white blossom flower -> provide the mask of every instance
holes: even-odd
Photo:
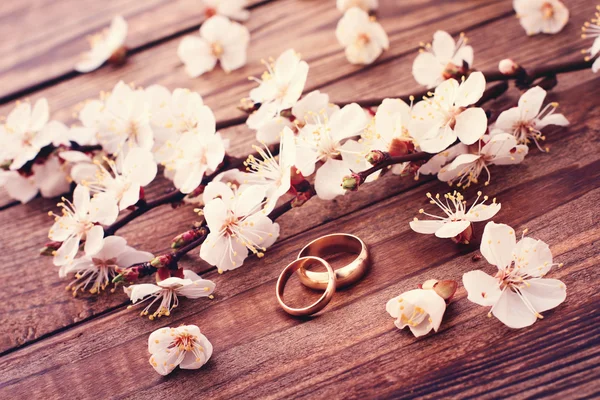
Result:
[[[97,139],[105,151],[111,154],[123,155],[132,148],[140,147],[151,151],[154,143],[153,132],[150,122],[150,105],[145,91],[141,88],[135,89],[121,81],[120,81],[107,96],[104,102]]]
[[[86,73],[94,70],[98,68],[112,57],[120,58],[124,56],[118,53],[124,50],[124,43],[127,35],[128,27],[126,22],[122,16],[115,16],[112,21],[110,28],[98,34],[90,36],[89,40],[91,48],[89,52],[84,53],[81,60],[75,66],[75,70],[82,73]]]
[[[461,34],[457,42],[455,42],[451,35],[444,31],[436,31],[431,44],[421,44],[422,48],[419,54],[413,64],[412,70],[415,80],[420,84],[432,89],[437,86],[445,80],[467,72],[472,65],[474,56],[472,47],[467,44],[467,39],[464,34]]]
[[[582,28],[582,35],[581,35],[583,39],[590,37],[595,39],[591,47],[582,51],[582,53],[586,55],[584,60],[589,61],[600,54],[600,4],[595,8],[598,10],[595,15],[595,19],[592,19],[591,22],[586,22]],[[592,70],[595,74],[600,70],[600,57],[598,57],[592,65]]]
[[[105,106],[103,101],[98,99],[94,99],[92,100],[86,100],[78,114],[78,118],[82,125],[80,126],[71,126],[70,131],[70,139],[81,145],[98,145],[98,133],[103,125],[103,122],[105,118],[104,110]]]
[[[438,178],[442,181],[452,184],[457,182],[457,187],[468,188],[472,183],[477,184],[481,173],[484,169],[488,175],[484,185],[488,185],[491,179],[491,175],[488,166],[493,165],[511,165],[521,163],[528,153],[528,147],[525,145],[519,145],[516,139],[512,134],[504,133],[500,131],[493,131],[490,137],[484,137],[483,141],[484,145],[479,144],[479,150],[474,154],[472,153],[462,154],[458,156],[448,165],[442,168],[438,174]]]
[[[49,232],[49,239],[63,243],[57,251],[53,261],[55,265],[60,266],[70,263],[76,255],[81,240],[85,239],[85,252],[93,254],[101,245],[104,234],[103,228],[95,223],[109,225],[115,221],[119,211],[115,200],[108,195],[102,193],[90,198],[90,191],[86,186],[78,185],[75,189],[73,195],[73,203],[64,198],[62,202],[57,204],[62,208],[62,216],[55,215],[55,222]]]
[[[336,4],[339,11],[344,12],[354,7],[357,7],[365,11],[376,10],[378,7],[378,0],[336,0]]]
[[[561,1],[557,0],[513,0],[513,6],[521,25],[529,36],[541,33],[552,34],[560,32],[564,27],[568,21],[569,17],[569,11]]]
[[[412,124],[412,111],[410,106],[400,99],[384,99],[382,103],[377,109],[375,116],[372,122],[365,131],[363,138],[367,147],[371,150],[377,150],[389,153],[392,156],[400,156],[405,155],[414,148],[413,139],[410,133],[410,124]],[[401,174],[407,166],[403,163],[392,166],[391,171],[394,174]]]
[[[248,255],[249,251],[261,258],[264,254],[264,251],[274,243],[279,235],[279,225],[271,221],[262,209],[264,199],[266,195],[266,187],[257,185],[250,185],[240,191],[221,182],[212,182],[207,185],[204,194],[204,201],[206,205],[203,212],[210,232],[200,249],[200,257],[211,265],[216,266],[220,272],[235,269],[241,266]]]
[[[118,165],[112,160],[105,158],[104,163],[96,162],[93,164],[89,164],[93,174],[89,180],[84,180],[82,184],[89,187],[92,191],[100,193],[105,193],[118,202],[120,211],[134,205],[139,201],[141,189],[149,184],[155,177],[157,173],[157,166],[153,154],[149,151],[142,148],[133,148],[127,154],[122,161]]]
[[[294,167],[296,160],[296,149],[294,133],[290,129],[286,127],[281,134],[280,149],[278,157],[273,156],[267,147],[263,148],[257,146],[253,146],[261,158],[261,161],[252,155],[249,156],[245,164],[252,175],[245,183],[257,185],[263,185],[267,188],[266,193],[267,202],[264,207],[265,213],[269,213],[274,209],[278,199],[289,191],[291,187],[292,167]]]
[[[470,147],[458,142],[456,145],[452,146],[441,152],[435,155],[419,168],[417,172],[417,178],[420,174],[429,175],[438,174],[442,167],[453,161],[457,156],[468,153]]]
[[[74,260],[72,264],[62,266],[59,272],[59,276],[63,278],[71,273],[75,273],[75,280],[67,285],[67,289],[72,291],[75,296],[78,290],[82,292],[89,289],[90,293],[97,293],[104,290],[118,274],[115,269],[118,267],[125,268],[137,263],[149,261],[153,258],[152,254],[147,252],[139,251],[129,246],[124,238],[117,236],[110,236],[103,239],[99,247],[94,249],[92,253],[86,252],[84,256]]]
[[[213,346],[195,325],[185,325],[175,328],[164,327],[155,331],[149,336],[148,343],[148,350],[151,355],[149,362],[160,375],[167,376],[177,365],[182,369],[198,369],[208,362],[213,352]]]
[[[380,56],[383,51],[389,49],[389,40],[387,35],[381,25],[372,18],[363,10],[357,7],[353,7],[346,11],[338,23],[336,30],[336,36],[340,44],[344,47],[347,60],[353,64],[371,64]]]
[[[190,132],[206,135],[214,134],[216,130],[216,122],[215,117],[211,109],[203,103],[203,100],[199,93],[184,89],[175,89],[172,93],[164,87],[159,85],[153,85],[145,89],[150,101],[151,120],[155,137],[155,158],[160,162],[166,162],[171,161],[175,155],[174,146],[180,138],[183,133]]]
[[[247,58],[247,50],[250,38],[250,33],[246,27],[223,16],[216,15],[203,23],[200,28],[200,37],[188,36],[183,39],[178,47],[177,54],[185,66],[186,72],[194,78],[214,69],[215,65],[219,62],[224,71],[228,73],[245,66]]]
[[[358,166],[357,170],[367,169],[366,161],[363,157],[366,152],[364,146],[356,141],[346,139],[360,135],[369,122],[362,108],[357,103],[352,103],[333,113],[329,119],[326,115],[314,115],[299,132],[297,148],[297,158],[296,167],[305,176],[309,176],[314,173],[317,161],[325,163],[317,170],[315,180],[315,188],[319,198],[330,200],[346,192],[341,185],[343,178],[351,173],[350,168]],[[358,160],[363,164],[355,164]]]
[[[296,53],[293,49],[288,49],[280,55],[274,63],[263,62],[268,70],[262,74],[261,79],[255,78],[250,78],[260,84],[250,91],[250,99],[255,103],[261,104],[261,108],[270,103],[274,104],[272,117],[264,120],[269,120],[281,111],[293,107],[301,96],[307,78],[309,67],[307,63],[301,60],[300,55]]]
[[[544,140],[541,130],[550,125],[567,126],[570,122],[561,114],[555,113],[558,103],[551,103],[542,108],[543,103],[546,96],[546,91],[537,85],[536,87],[530,89],[521,96],[519,100],[518,105],[501,113],[496,122],[495,127],[505,132],[512,133],[516,138],[519,144],[529,144],[532,140],[539,149],[543,151],[539,143],[540,140]]]
[[[418,212],[435,219],[427,220],[420,220],[416,217],[410,222],[410,226],[413,231],[424,234],[433,234],[440,238],[452,238],[459,243],[469,243],[473,233],[472,224],[493,218],[501,210],[501,204],[493,200],[491,204],[483,204],[488,200],[488,196],[484,196],[482,202],[478,202],[483,193],[477,192],[478,196],[468,209],[465,200],[461,193],[455,191],[452,193],[448,193],[444,195],[445,201],[440,200],[440,195],[432,196],[429,192],[427,195],[431,204],[435,204],[444,212],[444,216],[439,216],[428,213],[421,209]]]
[[[400,330],[408,326],[415,337],[419,337],[428,334],[432,329],[437,332],[441,323],[446,307],[445,301],[434,290],[426,289],[416,289],[404,293],[396,297],[389,300],[386,305],[386,310],[392,317],[396,319],[395,324]]]
[[[433,97],[427,98],[413,106],[413,115],[416,122],[412,133],[419,147],[424,151],[430,153],[437,153],[444,150],[458,139],[463,143],[469,145],[478,141],[485,133],[487,129],[487,116],[482,108],[469,106],[476,104],[482,96],[486,86],[485,78],[481,72],[474,72],[464,81],[460,84],[454,79],[450,79],[443,82],[436,88]]]
[[[506,325],[512,328],[523,328],[531,325],[539,318],[543,318],[540,313],[556,307],[566,299],[566,287],[564,283],[555,279],[547,279],[543,278],[555,265],[562,265],[553,263],[551,251],[546,243],[525,236],[517,243],[514,230],[508,225],[489,222],[485,228],[481,242],[481,253],[489,263],[497,266],[499,272],[493,277],[479,270],[469,272],[463,275],[463,285],[467,291],[469,300],[483,306],[492,306],[488,316],[493,315]]]
[[[141,316],[148,316],[150,320],[163,316],[169,316],[172,310],[178,306],[179,302],[178,296],[182,296],[191,299],[197,299],[201,297],[210,297],[215,289],[215,285],[212,281],[203,279],[191,270],[183,270],[183,278],[174,277],[170,277],[154,284],[137,284],[126,287],[124,290],[129,297],[133,304],[147,302],[145,301],[152,300],[140,313]],[[159,301],[157,308],[152,314],[149,314],[153,305]]]
[[[183,193],[187,194],[191,192],[200,185],[205,174],[214,172],[222,162],[225,156],[225,142],[219,133],[213,131],[211,132],[187,132],[182,135],[175,145],[175,155],[174,160],[166,164],[167,169],[173,172],[173,180],[175,187]]]
[[[47,126],[49,118],[49,107],[46,98],[37,100],[33,108],[28,101],[24,102],[18,102],[16,106],[8,115],[5,124],[0,126],[0,137],[3,146],[0,150],[0,162],[13,160],[10,164],[10,169],[16,170],[22,167],[29,161],[34,159],[42,148],[49,145],[53,142],[52,132],[44,128]]]

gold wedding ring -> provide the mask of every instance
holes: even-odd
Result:
[[[350,264],[335,270],[336,289],[348,286],[356,282],[362,278],[367,271],[369,260],[369,256],[367,248],[364,242],[354,235],[342,233],[336,233],[320,237],[312,241],[301,250],[298,256],[299,259],[311,256],[321,258],[337,252],[346,252],[358,255]],[[310,271],[303,267],[301,263],[297,270],[301,283],[310,288],[322,290],[328,287],[330,283],[329,272],[320,272]]]
[[[295,316],[306,316],[314,314],[322,310],[330,301],[336,289],[336,280],[334,271],[328,262],[318,257],[310,256],[298,258],[288,265],[281,273],[278,279],[276,289],[276,293],[278,301],[282,308],[288,313]],[[325,291],[321,297],[314,303],[304,308],[293,308],[286,305],[283,300],[284,289],[287,282],[294,272],[300,269],[315,263],[320,264],[326,268],[327,272],[322,273],[327,276],[327,281],[324,287]]]

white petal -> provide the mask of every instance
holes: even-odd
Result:
[[[498,203],[493,203],[488,205],[484,204],[479,204],[472,208],[467,214],[467,218],[472,222],[478,222],[487,220],[493,218],[500,210],[502,206]]]
[[[442,227],[435,232],[435,236],[442,238],[450,238],[454,237],[458,235],[465,230],[470,226],[470,221],[455,221],[451,222],[444,223]]]
[[[132,181],[137,183],[141,186],[146,186],[155,178],[157,171],[157,166],[152,153],[146,149],[140,148],[133,148],[128,153],[124,160],[122,171],[122,174],[128,177]]]
[[[367,125],[369,121],[361,106],[355,103],[351,103],[332,115],[329,121],[329,126],[331,130],[331,135],[334,140],[340,140],[358,135]]]
[[[215,198],[207,202],[204,208],[204,216],[206,220],[208,227],[215,233],[219,231],[227,219],[228,209],[223,199],[219,198]]]
[[[119,209],[115,198],[108,194],[104,193],[97,193],[90,203],[89,217],[92,222],[97,222],[104,225],[109,225],[116,221],[119,213]]]
[[[503,224],[497,224],[493,222],[488,222],[485,227],[482,237],[480,250],[482,254],[490,264],[497,266],[500,269],[507,267],[512,263],[512,253],[516,245],[516,242],[514,229],[507,225]]]
[[[410,222],[410,226],[412,230],[418,233],[425,234],[433,234],[437,231],[444,225],[444,221],[440,220],[420,220],[414,221],[414,220]]]
[[[86,256],[92,256],[102,249],[103,243],[104,231],[102,227],[98,225],[94,225],[86,234],[84,249]]]
[[[434,33],[432,44],[432,49],[437,59],[445,63],[449,62],[452,58],[455,52],[455,42],[451,35],[444,31],[439,30]]]
[[[536,322],[537,317],[527,306],[524,302],[523,299],[509,288],[507,288],[502,293],[492,310],[492,314],[498,318],[503,323],[509,327],[517,329],[529,326]]]
[[[70,263],[74,258],[78,251],[79,247],[80,237],[73,235],[63,242],[60,248],[59,248],[54,256],[53,261],[54,265],[59,266],[66,265]]]
[[[46,98],[40,98],[35,104],[31,113],[29,130],[36,132],[41,130],[48,121],[49,117],[49,106]]]
[[[537,278],[525,281],[527,284],[519,288],[523,296],[528,300],[535,310],[539,313],[552,309],[564,302],[566,298],[566,287],[564,283],[555,279],[543,279]]]
[[[483,137],[487,129],[487,117],[484,110],[481,108],[470,108],[460,113],[456,118],[456,124],[454,130],[455,133],[462,143],[469,145],[473,144]]]
[[[553,259],[551,251],[548,245],[542,241],[527,237],[525,237],[517,243],[513,251],[513,258],[522,275],[527,275],[535,277],[540,277],[546,274],[553,266]]]
[[[317,171],[315,181],[315,187],[318,197],[324,200],[331,200],[340,195],[344,195],[346,191],[342,187],[342,182],[344,177],[350,174],[350,170],[344,161],[328,159]]]
[[[234,211],[236,216],[240,217],[249,215],[255,213],[260,210],[260,206],[262,202],[266,196],[266,189],[264,185],[251,185],[242,191],[239,197],[236,201],[235,209]]]
[[[486,81],[482,72],[478,71],[470,74],[468,78],[461,84],[456,95],[455,101],[455,105],[459,107],[466,107],[476,103],[482,96],[486,87]]]
[[[210,295],[214,292],[215,286],[214,282],[207,280],[203,279],[199,279],[194,281],[190,284],[182,286],[181,288],[177,289],[177,293],[191,299],[196,299],[202,297],[206,297]]]
[[[492,306],[497,302],[501,294],[501,292],[498,279],[495,278],[479,270],[477,270],[468,272],[463,275],[463,285],[468,294],[468,299],[477,304],[484,306]]]
[[[443,79],[442,76],[445,66],[439,62],[435,56],[428,52],[423,52],[418,55],[413,64],[412,69],[413,76],[418,83],[432,89]]]
[[[552,125],[561,126],[565,126],[569,125],[569,122],[565,116],[561,114],[552,114],[545,117],[537,122],[536,126],[539,130],[547,126]]]
[[[536,87],[530,89],[521,96],[518,102],[522,120],[530,120],[536,117],[539,113],[543,104],[543,102],[546,96],[546,91],[537,85]]]

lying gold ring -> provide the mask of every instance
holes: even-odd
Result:
[[[323,257],[336,252],[348,252],[357,254],[357,258],[347,265],[339,269],[335,270],[336,282],[336,287],[340,288],[348,286],[360,280],[365,274],[368,267],[369,260],[369,256],[367,248],[364,242],[354,235],[342,233],[336,233],[321,237],[311,242],[300,251],[298,258],[309,256]],[[326,288],[329,281],[327,272],[321,272],[309,271],[302,267],[297,270],[301,283],[310,288],[322,290]]]
[[[278,301],[282,308],[288,313],[295,316],[306,316],[314,314],[322,310],[330,301],[336,289],[336,280],[334,271],[328,262],[318,257],[307,256],[297,259],[284,268],[278,279],[276,289],[276,293]],[[324,266],[327,270],[326,274],[328,278],[324,293],[315,303],[303,308],[291,308],[284,303],[283,298],[284,289],[287,282],[294,272],[308,264],[317,262]]]

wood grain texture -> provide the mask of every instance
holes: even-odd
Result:
[[[120,0],[97,1],[93,0],[23,0],[21,1],[5,1],[0,4],[0,36],[4,38],[0,44],[0,82],[0,99],[13,96],[19,92],[60,77],[77,75],[73,69],[81,53],[90,48],[85,37],[100,31],[109,26],[113,17],[120,14],[128,21],[128,36],[126,46],[134,52],[152,43],[182,32],[190,31],[199,26],[205,17],[199,0],[146,0],[142,1]],[[265,0],[249,0],[248,4],[252,6],[265,2]]]
[[[531,236],[548,242],[557,261],[566,265],[549,276],[563,280],[568,288],[568,300],[530,328],[516,331],[486,317],[487,310],[468,301],[462,287],[449,307],[440,332],[418,340],[396,329],[384,308],[386,300],[432,277],[458,279],[471,269],[495,270],[484,261],[471,261],[478,245],[460,248],[447,241],[413,233],[407,225],[420,207],[428,207],[424,192],[446,192],[447,185],[433,181],[418,181],[389,176],[333,202],[313,201],[281,218],[282,238],[262,260],[250,259],[241,269],[221,275],[199,262],[196,253],[186,258],[185,265],[217,283],[216,300],[184,301],[170,319],[151,322],[124,308],[122,295],[85,296],[72,300],[49,261],[33,255],[47,232],[48,219],[39,209],[47,210],[54,201],[40,200],[0,212],[0,225],[13,227],[0,232],[0,298],[4,305],[0,318],[1,348],[7,350],[0,373],[0,398],[118,397],[123,398],[189,397],[246,398],[358,398],[391,397],[399,398],[532,397],[578,398],[598,396],[600,372],[598,313],[598,216],[600,157],[598,153],[600,112],[590,100],[600,88],[600,82],[588,71],[559,77],[559,85],[549,97],[572,122],[570,128],[548,130],[549,155],[533,150],[523,165],[493,169],[493,181],[484,191],[502,202],[502,210],[495,219],[519,230],[529,227]],[[307,320],[293,319],[279,309],[274,296],[275,281],[281,269],[309,239],[337,231],[356,233],[370,245],[374,265],[366,278],[354,287],[338,292],[324,313]],[[573,20],[562,34],[551,37],[526,38],[514,18],[493,18],[468,32],[475,46],[476,67],[493,67],[505,53],[524,63],[578,57],[573,51],[578,23],[590,14],[586,0],[569,2]],[[337,102],[416,90],[409,71],[415,53],[400,53],[376,66],[351,72],[341,68],[338,75],[311,70],[309,86],[313,77]],[[167,378],[158,377],[148,364],[147,335],[159,326],[184,324],[198,324],[215,346],[214,357],[199,371],[176,371]],[[190,214],[165,207],[127,226],[122,232],[132,245],[159,252],[169,239],[191,223]],[[234,154],[243,154],[253,136],[243,126],[225,130],[235,145]],[[514,88],[507,99],[491,104],[491,108],[505,107],[519,96]],[[495,7],[495,2],[458,2],[442,4],[477,5]],[[314,60],[317,65],[336,64],[335,57]],[[165,182],[158,182],[148,194],[164,191]],[[307,292],[293,291],[292,300],[300,301]],[[400,21],[417,26],[414,15]],[[448,22],[443,18],[425,36]],[[404,6],[430,5],[435,2],[414,2]],[[207,99],[220,97],[216,89]],[[467,191],[469,199],[477,188]],[[232,91],[239,84],[231,80]]]

